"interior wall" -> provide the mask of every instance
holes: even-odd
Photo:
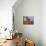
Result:
[[[40,27],[41,22],[40,24],[41,17],[40,19],[41,15],[41,0],[23,0],[22,4],[21,2],[20,5],[18,5],[17,9],[16,7],[14,14],[16,19],[16,15],[17,17],[17,18],[15,22],[17,25],[14,25],[18,27],[18,29],[17,27],[18,32],[22,32],[23,34],[23,36],[26,40],[26,38],[29,39],[34,40],[36,45],[37,46],[41,46],[41,36],[40,31],[41,33],[41,27],[40,29],[41,25]],[[24,25],[23,22],[23,16],[34,16],[34,24],[32,25]],[[16,21],[17,21],[17,22],[16,23]]]
[[[42,46],[46,46],[46,0],[42,0],[41,3],[41,36]]]

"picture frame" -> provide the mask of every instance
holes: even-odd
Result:
[[[26,25],[33,25],[34,23],[34,16],[23,16],[23,24]]]

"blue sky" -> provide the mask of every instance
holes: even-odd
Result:
[[[34,16],[24,16],[27,17],[33,20],[34,22]]]

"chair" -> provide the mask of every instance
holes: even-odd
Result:
[[[15,37],[16,41],[15,39],[16,42],[16,46],[22,46],[22,33],[15,33]]]
[[[25,42],[25,46],[35,46],[35,43],[31,40],[26,40]]]

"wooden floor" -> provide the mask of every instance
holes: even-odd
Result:
[[[1,39],[0,40],[0,46],[22,46],[22,36],[21,38],[18,34],[17,37],[15,35],[12,40]],[[3,42],[5,40],[7,41],[5,42]],[[3,43],[1,43],[2,41]]]
[[[11,40],[5,40],[7,41],[1,44],[0,45],[1,46],[16,46],[15,39]]]

